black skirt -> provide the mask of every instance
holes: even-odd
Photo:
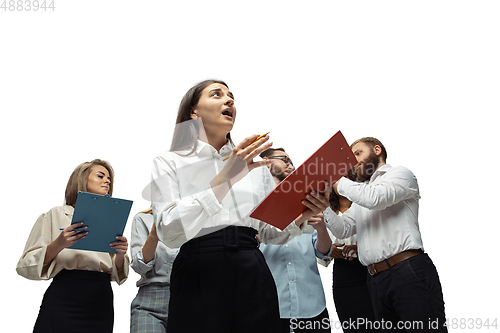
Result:
[[[114,314],[113,303],[113,293],[110,282],[110,275],[102,272],[75,270],[61,270],[54,278],[51,284],[45,293],[43,299],[33,332],[48,332],[52,333],[57,332],[69,332],[76,333],[80,332],[105,333],[112,333],[113,329]]]

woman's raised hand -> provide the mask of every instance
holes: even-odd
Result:
[[[233,148],[233,151],[220,175],[223,176],[232,176],[229,178],[233,178],[246,168],[248,172],[255,168],[263,166],[267,166],[273,162],[264,160],[262,161],[254,162],[253,159],[272,146],[272,142],[268,142],[270,137],[268,135],[256,141],[255,140],[260,136],[256,134],[246,138],[240,142],[237,146]],[[222,174],[224,172],[227,174]]]
[[[272,146],[272,142],[268,142],[270,137],[268,135],[256,141],[255,140],[260,136],[256,134],[246,138],[233,148],[232,152],[224,167],[214,180],[214,184],[218,185],[229,182],[230,186],[240,180],[250,171],[258,167],[271,165],[272,160],[253,161],[254,158]]]

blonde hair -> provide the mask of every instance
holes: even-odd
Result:
[[[68,181],[65,193],[65,204],[68,205],[75,206],[78,193],[78,191],[82,191],[87,192],[87,185],[89,176],[91,171],[94,166],[98,165],[102,166],[108,170],[110,178],[110,181],[108,194],[112,197],[114,177],[114,173],[113,169],[109,163],[103,160],[95,159],[90,162],[85,162],[77,166],[71,175]]]
[[[136,215],[143,213],[144,214],[152,214],[152,205],[151,207],[145,210],[138,212]]]

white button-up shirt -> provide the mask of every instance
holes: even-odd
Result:
[[[417,180],[413,173],[405,167],[392,167],[388,165],[383,165],[372,176],[369,182],[357,183],[342,177],[338,185],[338,192],[353,202],[352,207],[341,216],[327,212],[327,225],[331,231],[337,238],[342,239],[357,234],[358,257],[361,263],[366,266],[380,262],[401,252],[411,249],[423,249],[418,220],[418,211],[420,198]]]
[[[152,208],[158,236],[161,241],[171,248],[181,247],[185,243],[191,239],[211,233],[230,225],[251,227],[257,230],[262,243],[284,244],[295,236],[302,234],[302,230],[293,222],[282,231],[264,222],[254,219],[249,216],[252,211],[270,192],[275,187],[275,183],[267,167],[259,167],[252,170],[243,178],[234,184],[220,204],[209,184],[222,169],[226,163],[223,158],[230,155],[234,146],[229,142],[221,148],[220,153],[212,146],[199,140],[195,153],[189,154],[190,150],[177,152],[166,152],[153,159],[151,192]]]

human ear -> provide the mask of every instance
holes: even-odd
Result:
[[[379,145],[375,145],[373,149],[374,149],[375,154],[379,157],[382,152],[382,150],[380,146]]]
[[[197,119],[198,117],[197,113],[196,115],[196,110],[192,110],[190,115],[191,117],[191,119]]]

